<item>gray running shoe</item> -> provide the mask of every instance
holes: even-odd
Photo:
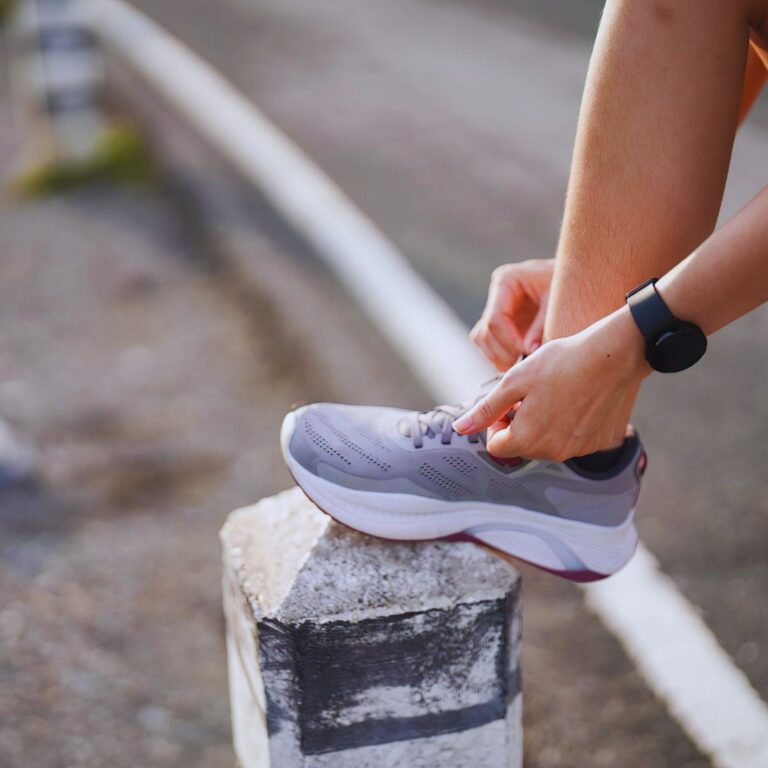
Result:
[[[450,424],[468,408],[444,406],[423,414],[392,408],[354,406],[322,403],[302,407],[286,416],[280,437],[284,458],[297,483],[322,510],[347,526],[370,535],[397,540],[461,539],[475,541],[575,581],[593,581],[613,574],[630,560],[639,541],[633,520],[646,458],[636,433],[628,437],[618,461],[607,472],[588,473],[574,463],[494,458],[486,450],[484,433],[461,437]]]

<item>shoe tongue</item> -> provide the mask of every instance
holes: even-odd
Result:
[[[503,374],[499,373],[480,384],[471,400],[466,403],[458,405],[440,405],[427,412],[418,412],[410,416],[402,418],[398,423],[398,431],[402,436],[411,438],[412,434],[412,426],[414,422],[414,417],[426,428],[436,432],[441,431],[446,418],[454,420],[470,409],[478,400],[489,392],[500,380]]]
[[[417,412],[401,419],[398,423],[398,430],[400,434],[406,437],[412,437],[412,427],[416,419],[427,430],[438,432],[442,431],[446,419],[455,420],[465,412],[466,406],[458,406],[440,405],[427,412]]]

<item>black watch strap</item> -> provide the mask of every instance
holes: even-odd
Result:
[[[626,294],[625,298],[635,322],[640,330],[646,341],[653,341],[664,331],[675,325],[678,321],[657,291],[655,285],[657,278],[651,278]]]
[[[707,346],[707,339],[701,328],[693,323],[679,319],[673,314],[656,289],[656,278],[652,278],[626,294],[626,300],[633,318],[644,338],[646,359],[655,370],[662,372],[674,372],[681,371],[695,364],[705,353]]]

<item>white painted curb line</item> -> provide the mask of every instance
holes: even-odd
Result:
[[[98,26],[105,40],[125,61],[191,121],[192,125],[248,179],[262,191],[284,218],[306,238],[408,363],[425,387],[441,402],[459,402],[491,371],[466,339],[466,328],[392,244],[315,164],[209,65],[147,17],[120,0],[93,0]],[[588,604],[623,644],[647,681],[699,748],[711,757],[716,768],[766,768],[768,764],[768,708],[719,644],[697,613],[659,568],[651,554],[642,545],[633,561],[617,576],[585,589]]]
[[[585,587],[587,604],[619,639],[643,676],[698,747],[711,758],[716,768],[768,768],[768,709],[746,677],[721,647],[696,610],[678,590],[670,578],[661,571],[654,556],[642,544],[630,564],[610,579]]]

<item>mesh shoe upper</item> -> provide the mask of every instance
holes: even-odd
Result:
[[[636,468],[642,449],[636,437],[627,441],[625,450],[627,454],[618,471],[609,476],[585,477],[565,463],[539,461],[511,462],[496,459],[487,452],[482,436],[463,437],[449,428],[453,409],[441,409],[420,415],[400,409],[329,404],[317,404],[301,408],[295,413],[296,425],[288,446],[289,453],[303,468],[324,479],[349,488],[365,491],[409,494],[439,499],[448,502],[483,502],[517,506],[547,514],[605,525],[616,525],[622,522],[635,504],[640,489]]]

